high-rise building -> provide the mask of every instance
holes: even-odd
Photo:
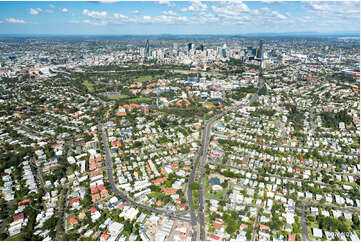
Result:
[[[146,41],[145,50],[145,56],[148,57],[150,56],[150,51],[149,40]]]
[[[202,44],[200,44],[200,50],[203,51],[204,51],[204,45]]]
[[[143,57],[145,56],[145,48],[140,48],[140,56]]]
[[[193,44],[192,43],[188,43],[187,48],[188,46],[188,51],[189,53],[192,48]]]
[[[225,58],[226,58],[227,54],[226,53],[226,49],[224,48],[222,48],[222,57]]]
[[[259,59],[262,59],[263,57],[263,48],[264,40],[260,40],[259,43],[259,47],[257,52],[257,56],[255,56]]]

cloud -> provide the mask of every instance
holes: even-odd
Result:
[[[245,13],[251,13],[258,14],[258,10],[251,10],[247,5],[240,1],[231,1],[227,2],[221,2],[221,4],[219,5],[214,5],[211,7],[213,11],[217,13],[218,14],[224,14],[234,16],[240,16],[244,14]]]
[[[23,24],[26,22],[24,20],[20,19],[10,18],[6,18],[6,21],[9,23],[18,23]]]
[[[208,23],[212,23],[219,22],[220,18],[215,16],[214,14],[210,13],[203,12],[199,14],[200,15],[190,17],[190,23],[192,23],[199,24],[199,23],[203,24]]]
[[[30,8],[30,14],[33,15],[38,15],[41,11],[42,13],[42,9],[38,8],[34,9],[35,8]]]
[[[273,16],[277,17],[278,18],[283,20],[287,19],[287,17],[281,14],[276,11],[272,11]]]
[[[113,15],[115,19],[124,21],[128,21],[130,19],[128,17],[122,14],[117,13],[113,13],[115,14]]]
[[[98,21],[94,21],[87,19],[83,20],[74,20],[70,21],[70,23],[79,24],[84,23],[82,24],[87,24],[99,26],[103,26],[108,24],[108,22],[104,20]]]
[[[164,15],[163,15],[159,15],[161,16],[157,16],[151,17],[152,16],[147,16],[137,17],[129,19],[129,22],[148,24],[182,24],[189,23],[189,19],[185,16]]]
[[[62,10],[61,11],[65,13],[69,11],[67,8],[62,8]]]
[[[351,1],[347,2],[343,2],[310,2],[305,7],[310,13],[315,14],[319,16],[330,17],[334,16],[338,17],[355,18],[359,18],[360,16],[360,3],[355,1]]]
[[[2,22],[4,21],[0,21],[0,24],[4,23]]]
[[[139,11],[137,10],[135,10],[130,12],[133,14],[139,14]]]
[[[50,3],[49,7],[54,8],[55,8],[55,5],[51,4]]]
[[[100,12],[98,11],[89,11],[88,9],[84,9],[82,13],[84,13],[82,14],[96,19],[105,18],[107,17],[107,12],[105,11]]]
[[[53,11],[48,9],[42,10],[44,9],[38,8],[30,8],[30,14],[33,15],[37,15],[43,12],[44,13],[49,13],[49,14],[53,13]]]
[[[184,8],[181,8],[181,11],[184,12],[188,11],[195,12],[202,12],[207,10],[208,8],[207,4],[202,4],[201,1],[193,0],[189,2],[193,3],[189,6]]]
[[[165,4],[169,6],[167,7],[174,7],[177,5],[174,3],[172,3],[168,0],[159,0],[158,3],[161,4]]]
[[[170,15],[174,16],[177,15],[175,12],[171,11],[163,11],[162,13],[165,15]]]

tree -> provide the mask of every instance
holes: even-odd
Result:
[[[7,238],[7,234],[5,233],[1,233],[0,236],[0,240],[2,240],[2,241],[6,239]]]
[[[189,185],[189,186],[191,190],[198,190],[199,189],[199,185],[196,183],[194,182]]]
[[[226,232],[231,235],[232,234],[235,232],[236,232],[237,228],[237,223],[231,223],[231,225],[230,223],[226,229]]]
[[[57,223],[57,218],[54,216],[50,218],[44,222],[43,229],[47,229],[51,230],[54,229]]]
[[[352,215],[353,226],[352,224],[353,229],[355,229],[355,230],[360,228],[360,226],[359,215],[355,213]]]

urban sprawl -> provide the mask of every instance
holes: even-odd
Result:
[[[54,38],[0,38],[0,165],[1,179],[0,240],[98,240],[102,241],[125,240],[161,241],[220,240],[289,240],[360,240],[360,68],[360,44],[358,38],[286,37],[279,38],[201,37],[173,37],[133,38]]]

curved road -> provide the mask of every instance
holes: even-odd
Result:
[[[183,221],[190,222],[190,219],[186,217],[178,215],[173,212],[166,211],[158,209],[156,209],[146,205],[138,203],[132,200],[126,195],[119,190],[115,185],[113,174],[113,171],[111,158],[108,144],[104,130],[101,123],[99,121],[98,124],[98,130],[102,130],[101,131],[102,140],[106,157],[105,161],[106,165],[106,169],[105,169],[107,174],[109,183],[111,187],[113,193],[117,195],[125,202],[129,204],[155,213],[169,217],[170,219],[174,219]]]
[[[204,214],[203,187],[203,178],[205,170],[204,168],[207,158],[208,149],[210,137],[210,133],[213,123],[226,114],[229,111],[227,110],[219,114],[218,114],[207,121],[202,135],[202,142],[200,151],[198,155],[194,166],[191,174],[191,178],[194,179],[194,175],[196,167],[197,167],[199,162],[199,158],[202,157],[202,161],[200,165],[199,172],[199,191],[198,189],[199,194],[198,203],[199,201],[198,212],[198,223],[200,227],[200,240],[205,241],[205,218]],[[257,93],[250,99],[249,103],[241,106],[231,107],[229,110],[235,110],[250,105],[257,100],[259,90],[263,87],[264,83],[263,79],[259,79],[259,87]],[[190,205],[194,201],[188,197],[192,202],[189,201]],[[190,206],[190,211],[194,210],[194,208]],[[189,188],[188,186],[188,190],[190,190]],[[193,216],[192,221],[193,223]],[[192,239],[193,241],[193,236]]]

